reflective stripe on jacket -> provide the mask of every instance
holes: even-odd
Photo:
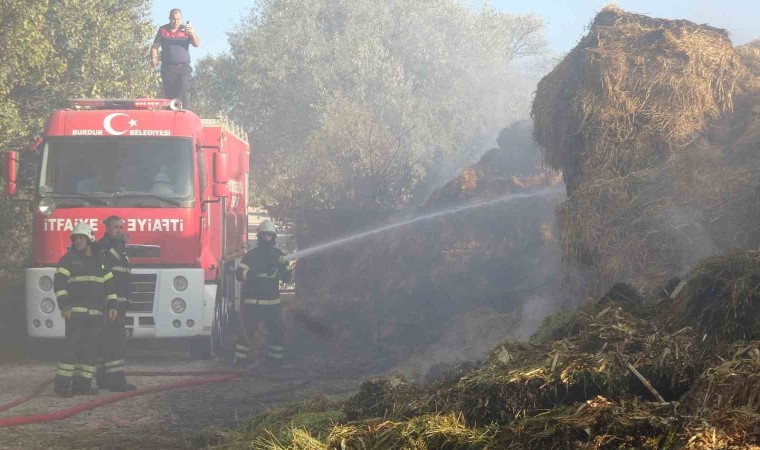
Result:
[[[54,289],[60,310],[72,310],[72,312],[98,311],[102,312],[110,307],[115,307],[117,300],[115,289],[114,276],[104,265],[98,252],[93,247],[93,255],[89,256],[71,249],[60,260],[54,276]]]

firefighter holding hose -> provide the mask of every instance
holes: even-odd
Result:
[[[54,392],[64,397],[93,394],[98,392],[91,388],[91,381],[95,375],[100,341],[106,314],[113,315],[117,308],[117,297],[112,273],[105,268],[97,251],[93,248],[94,236],[92,227],[88,223],[80,222],[73,227],[71,234],[72,246],[59,262],[54,277],[54,287],[59,310],[66,323],[66,341],[64,355],[58,362],[55,380]]]
[[[250,349],[249,340],[260,322],[264,322],[267,330],[267,357],[259,363],[265,369],[277,369],[282,367],[284,355],[284,335],[283,312],[280,296],[279,281],[288,283],[292,276],[292,271],[283,251],[275,247],[277,234],[276,228],[272,220],[265,220],[259,226],[257,235],[258,245],[246,253],[236,271],[236,279],[242,283],[241,301],[241,312],[243,324],[236,346],[235,363],[244,366],[248,364]]]
[[[102,221],[106,228],[105,236],[97,243],[97,249],[105,265],[106,270],[110,270],[113,275],[117,299],[115,310],[109,311],[109,318],[106,322],[101,347],[101,358],[103,365],[99,367],[97,379],[98,387],[108,389],[113,392],[121,392],[133,390],[137,387],[128,383],[125,377],[125,319],[131,291],[131,271],[129,259],[126,253],[126,247],[124,230],[125,220],[118,216],[113,215]]]

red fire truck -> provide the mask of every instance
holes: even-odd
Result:
[[[220,119],[202,119],[192,112],[180,108],[175,101],[159,99],[85,99],[71,101],[71,108],[54,111],[49,118],[41,140],[33,149],[39,160],[33,200],[33,264],[26,272],[27,329],[29,336],[41,338],[64,338],[64,322],[57,309],[52,282],[55,266],[70,244],[69,235],[75,223],[82,221],[92,224],[98,239],[104,234],[103,220],[112,214],[124,217],[129,240],[127,249],[133,267],[131,304],[127,316],[127,334],[135,338],[191,338],[191,355],[200,358],[212,357],[219,349],[228,328],[236,286],[234,271],[247,246],[247,215],[249,147],[245,133],[230,122]],[[16,195],[18,152],[9,152],[6,156],[6,194]]]

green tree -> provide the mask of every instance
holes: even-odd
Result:
[[[517,16],[498,12],[487,6],[477,11],[453,0],[391,1],[353,0],[257,0],[247,19],[229,34],[231,53],[200,62],[196,80],[196,103],[206,113],[224,112],[247,127],[255,145],[252,161],[254,194],[271,206],[281,208],[359,206],[399,207],[408,204],[416,186],[438,165],[445,163],[455,166],[469,159],[507,123],[527,116],[532,87],[517,67],[517,59],[540,53],[544,47],[541,20],[533,15]]]
[[[0,138],[0,150],[17,149],[28,143],[31,136],[38,132],[52,109],[65,105],[67,99],[76,97],[147,96],[155,93],[157,78],[147,64],[148,47],[154,31],[149,19],[150,2],[145,0],[5,0],[0,8]]]

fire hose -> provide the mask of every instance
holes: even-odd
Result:
[[[61,420],[89,410],[130,398],[154,393],[207,384],[225,382],[252,375],[249,371],[239,370],[200,370],[196,371],[127,371],[128,376],[204,376],[204,378],[187,380],[141,388],[131,391],[123,392],[80,403],[71,407],[48,413],[0,418],[0,428]],[[53,382],[52,378],[41,383],[27,395],[0,406],[0,412],[6,411],[29,401],[38,395]],[[263,392],[262,396],[274,395],[287,392],[296,387],[300,387],[310,383],[314,379],[308,379],[296,385],[275,391]],[[290,379],[279,377],[257,376],[257,378],[279,381],[295,381],[294,377]],[[344,377],[316,377],[328,379],[341,379]]]
[[[204,376],[204,378],[187,380],[142,388],[131,391],[118,393],[86,402],[81,403],[71,407],[48,413],[0,418],[0,428],[21,425],[54,421],[64,419],[88,410],[94,409],[105,405],[133,397],[177,389],[213,383],[225,382],[250,375],[249,371],[211,370],[202,370],[200,371],[128,371],[126,375],[133,376]],[[0,413],[16,407],[33,399],[52,383],[53,379],[48,379],[36,387],[30,394],[0,406]],[[273,394],[266,391],[265,395]],[[274,377],[259,377],[274,379]],[[279,376],[276,380],[283,380]],[[291,385],[287,390],[293,389]],[[301,384],[307,384],[310,380]]]

